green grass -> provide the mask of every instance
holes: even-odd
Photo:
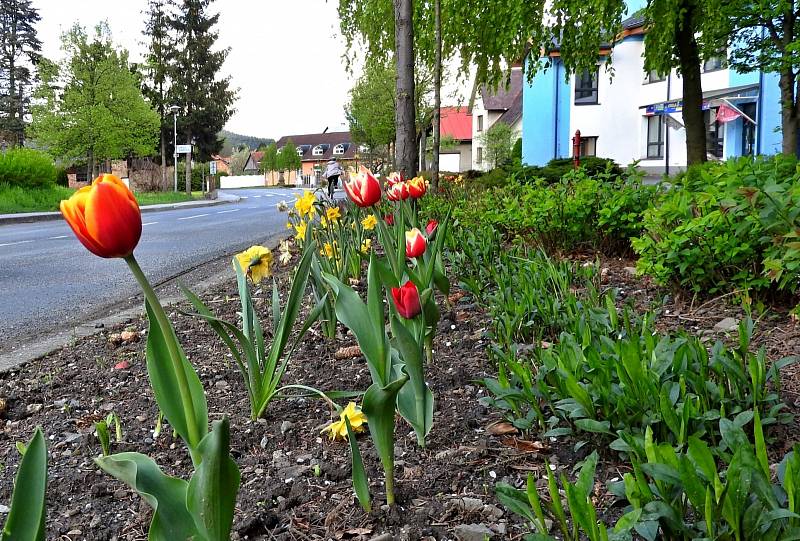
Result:
[[[28,189],[2,184],[0,188],[0,214],[13,213],[51,211],[58,211],[60,200],[69,198],[75,190],[60,186],[54,186],[46,188]],[[202,198],[202,192],[193,192],[191,198],[182,192],[178,193],[170,192],[144,192],[135,194],[141,206],[169,203],[175,203]]]

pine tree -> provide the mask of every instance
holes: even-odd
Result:
[[[145,45],[147,49],[146,60],[143,68],[145,79],[143,86],[143,93],[159,114],[161,120],[160,127],[160,147],[162,178],[162,184],[167,185],[166,172],[166,159],[167,153],[174,154],[173,143],[171,135],[172,127],[168,114],[170,105],[167,101],[170,82],[169,77],[170,73],[169,56],[175,45],[174,39],[169,34],[168,8],[173,5],[172,0],[149,0],[145,15],[147,19],[144,34],[146,38]]]
[[[229,52],[228,48],[220,50],[214,47],[219,33],[213,29],[219,18],[219,14],[210,15],[208,11],[212,0],[181,0],[175,15],[169,20],[178,45],[170,60],[173,67],[171,88],[169,94],[171,102],[182,108],[179,118],[179,139],[188,143],[194,142],[193,152],[200,161],[208,160],[211,155],[220,151],[223,141],[217,135],[233,113],[232,106],[236,97],[236,91],[230,88],[230,77],[217,78]],[[186,192],[191,190],[190,168],[186,168]]]
[[[32,65],[37,63],[41,49],[41,43],[36,34],[35,24],[41,19],[37,9],[33,7],[31,0],[1,0],[0,5],[0,138],[8,138],[13,145],[22,145],[24,140],[25,124],[24,119],[28,111],[30,94],[33,78]]]

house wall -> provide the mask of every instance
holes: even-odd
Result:
[[[558,59],[554,59],[554,63],[549,69],[534,76],[531,82],[527,82],[527,76],[523,78],[523,115],[519,122],[521,135],[523,142],[523,164],[544,166],[550,159],[568,156],[569,152],[570,90],[570,85],[565,78],[562,64]]]
[[[483,170],[487,170],[489,166],[488,163],[478,163],[479,148],[482,148],[481,137],[502,115],[503,111],[487,111],[484,106],[482,98],[479,94],[476,98],[472,111],[472,125],[471,164],[468,169]],[[478,131],[479,122],[477,118],[483,116],[483,131]]]

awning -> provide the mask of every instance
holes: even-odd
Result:
[[[759,84],[756,83],[723,89],[711,90],[703,92],[703,98],[702,109],[704,110],[718,106],[721,104],[735,102],[744,103],[754,101],[758,98]],[[682,112],[683,103],[682,99],[677,99],[641,106],[640,109],[645,109],[645,115],[661,115]]]

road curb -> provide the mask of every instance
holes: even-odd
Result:
[[[141,213],[146,213],[187,208],[200,208],[209,207],[232,203],[239,203],[242,199],[238,196],[234,196],[228,199],[222,199],[184,202],[152,205],[144,206],[140,208]],[[0,225],[23,223],[31,223],[49,221],[62,219],[62,214],[59,212],[38,212],[34,213],[8,214],[4,215],[0,214]]]

